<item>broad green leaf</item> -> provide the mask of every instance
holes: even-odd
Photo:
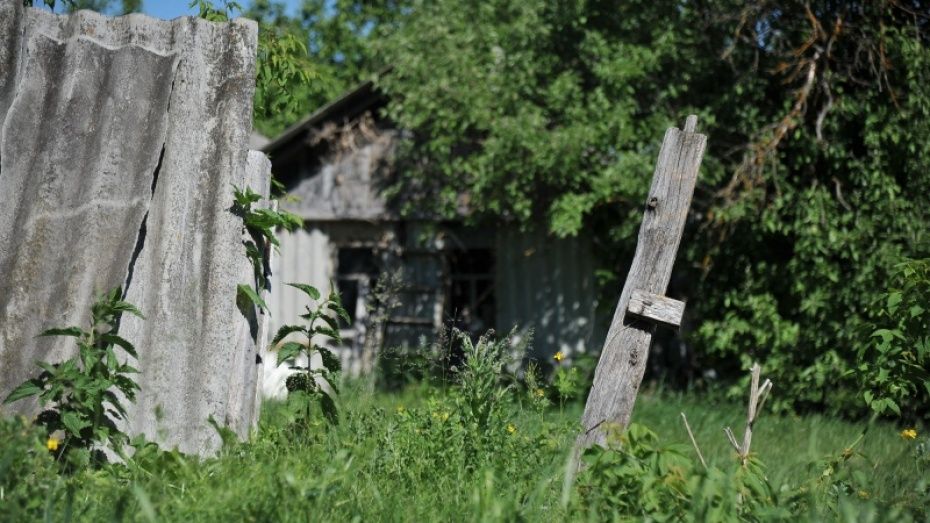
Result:
[[[296,288],[302,291],[309,296],[312,300],[316,300],[320,299],[321,295],[319,291],[314,287],[310,285],[298,283],[287,283],[286,285]]]
[[[303,352],[306,348],[304,345],[296,342],[289,342],[284,344],[278,349],[277,364],[279,366],[283,363],[295,357]]]
[[[48,336],[66,336],[81,337],[84,333],[84,331],[78,327],[68,327],[64,328],[53,328],[43,331],[41,334],[37,335],[41,337]]]
[[[283,325],[277,332],[274,337],[272,341],[272,345],[275,345],[285,338],[288,335],[295,332],[299,332],[303,333],[306,332],[305,328],[300,326],[294,325]]]
[[[891,314],[895,314],[899,305],[902,300],[902,293],[897,291],[889,293],[886,304],[886,306]]]
[[[101,336],[101,340],[109,344],[118,345],[130,355],[134,357],[138,357],[134,346],[128,341],[116,334],[107,333]]]
[[[73,412],[65,412],[61,417],[62,422],[71,434],[79,438],[82,429],[90,425],[90,423],[82,420]]]
[[[251,286],[244,284],[239,284],[237,287],[237,293],[247,299],[256,306],[270,314],[266,303],[255,291]]]
[[[113,351],[112,346],[108,346],[106,350],[106,363],[107,367],[111,372],[116,370],[118,366],[118,362],[116,357]]]
[[[336,373],[341,371],[341,361],[333,352],[326,348],[318,347],[317,350],[321,357],[323,366],[332,373]]]
[[[324,314],[319,316],[320,320],[325,322],[331,329],[336,330],[339,328],[337,320],[334,318]]]
[[[57,371],[59,365],[51,364],[43,361],[39,361],[35,364],[44,370],[50,375],[54,375]]]
[[[128,312],[140,318],[144,319],[144,316],[138,308],[131,304],[127,302],[123,301],[118,301],[113,304],[112,309],[119,312]]]
[[[4,404],[10,403],[30,396],[34,396],[40,394],[43,390],[43,388],[33,380],[25,382],[12,391],[4,401]]]
[[[901,412],[900,408],[897,403],[893,400],[889,398],[885,400],[886,402],[887,407],[891,409],[896,415],[900,416]]]
[[[325,326],[319,325],[313,328],[313,334],[319,334],[330,338],[336,340],[340,340],[340,335],[337,331]]]
[[[347,312],[340,303],[332,302],[328,304],[328,308],[333,311],[347,324],[351,323],[351,319]]]

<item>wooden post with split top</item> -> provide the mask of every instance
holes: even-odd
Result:
[[[656,324],[679,328],[685,304],[665,296],[706,144],[706,136],[695,132],[697,117],[693,115],[687,118],[684,130],[669,128],[665,134],[645,208],[634,258],[598,362],[592,387],[588,397],[582,421],[584,432],[578,437],[577,448],[581,450],[594,444],[605,446],[608,432],[627,427],[645,370],[648,353]]]

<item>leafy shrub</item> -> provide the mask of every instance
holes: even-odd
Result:
[[[383,448],[388,449],[386,466],[403,476],[413,475],[412,481],[422,480],[426,471],[460,470],[472,475],[488,473],[522,476],[535,465],[540,466],[566,443],[575,427],[563,424],[559,426],[537,422],[542,430],[524,431],[520,420],[513,417],[518,390],[514,385],[514,378],[507,370],[508,364],[519,359],[526,350],[525,340],[515,344],[512,334],[496,339],[493,329],[473,341],[468,333],[453,329],[448,337],[462,352],[462,361],[452,369],[452,378],[445,388],[428,387],[429,393],[425,408],[407,408],[401,405],[396,408]],[[536,409],[537,420],[542,417],[542,409]],[[531,397],[544,401],[544,395]]]
[[[714,467],[704,469],[696,468],[687,446],[676,444],[661,446],[657,434],[643,426],[633,422],[627,430],[614,435],[608,448],[594,447],[586,451],[583,456],[584,468],[578,479],[579,500],[586,510],[602,517],[611,514],[632,518],[640,517],[658,521],[716,521],[735,520],[773,506],[773,492],[764,473],[764,467],[757,459],[750,459],[745,466],[738,466],[734,460],[732,469],[727,471]]]
[[[247,301],[267,312],[268,308],[260,294],[270,286],[267,275],[269,271],[267,254],[272,247],[277,248],[279,243],[274,230],[279,227],[291,232],[302,226],[303,222],[300,217],[286,211],[280,211],[269,208],[253,208],[262,198],[260,194],[256,193],[247,187],[243,190],[234,186],[234,204],[231,211],[242,219],[244,230],[250,235],[250,239],[243,242],[246,249],[246,255],[253,267],[253,285],[238,284],[237,289],[237,299],[241,300],[240,309]]]
[[[659,447],[656,434],[647,428],[634,423],[617,438],[612,448],[593,447],[584,453],[583,460],[585,467],[578,479],[578,487],[583,503],[595,510],[603,510],[629,516],[653,514],[662,514],[670,520],[680,520],[687,509],[687,476],[691,473],[692,461],[686,456],[687,448],[680,446]]]
[[[877,298],[874,306],[876,319],[863,327],[863,338],[869,340],[860,347],[858,353],[859,360],[855,372],[862,387],[864,399],[871,409],[879,413],[893,412],[898,415],[905,414],[910,417],[930,414],[930,259],[904,261],[896,266],[892,274],[891,289],[885,294]]]
[[[117,420],[124,419],[126,414],[120,395],[132,402],[139,387],[131,375],[139,372],[116,356],[116,347],[120,347],[130,356],[137,357],[134,346],[116,333],[120,317],[124,312],[143,317],[137,308],[121,299],[121,290],[117,288],[99,297],[92,307],[91,324],[87,331],[77,327],[54,328],[44,331],[40,336],[69,336],[77,339],[79,354],[61,363],[51,364],[44,362],[36,363],[43,370],[38,376],[25,382],[11,392],[5,403],[37,395],[42,406],[53,405],[38,416],[37,423],[45,428],[47,435],[57,442],[53,445],[59,456],[67,456],[76,463],[85,462],[92,457],[99,462],[100,454],[87,452],[94,446],[108,446],[119,453],[127,437],[116,425]]]
[[[47,434],[21,417],[0,418],[0,496],[0,520],[9,521],[23,521],[34,520],[40,517],[46,498],[57,486],[57,468],[54,460],[47,447]]]
[[[341,363],[338,357],[329,349],[313,341],[315,336],[322,336],[339,343],[341,339],[338,324],[339,317],[349,323],[349,317],[342,305],[338,294],[333,290],[325,300],[319,301],[322,295],[315,287],[305,284],[287,283],[306,294],[311,299],[311,304],[305,306],[306,312],[299,317],[306,321],[306,326],[296,325],[283,325],[274,336],[272,344],[276,345],[292,334],[298,333],[306,336],[306,342],[288,341],[278,347],[277,363],[279,366],[287,362],[292,362],[290,368],[299,371],[287,378],[286,385],[289,392],[299,392],[317,398],[326,417],[332,422],[337,421],[337,410],[332,394],[338,391],[338,374],[341,369]],[[311,364],[314,354],[320,355],[323,367],[313,368]],[[306,366],[300,366],[293,362],[299,355],[304,355],[307,361]],[[324,379],[330,389],[322,388],[316,378]]]
[[[464,357],[461,367],[455,369],[458,386],[455,390],[455,397],[464,421],[477,433],[488,432],[491,420],[498,419],[505,399],[511,387],[502,383],[506,364],[513,356],[510,336],[500,340],[494,339],[494,330],[489,330],[474,343],[467,333],[454,329],[452,337],[460,342]]]

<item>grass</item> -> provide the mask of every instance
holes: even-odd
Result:
[[[52,520],[98,521],[391,521],[596,520],[601,518],[579,508],[577,493],[563,482],[566,460],[581,412],[580,404],[536,410],[527,402],[506,402],[496,423],[485,430],[493,436],[468,452],[447,395],[435,388],[417,385],[395,394],[369,393],[363,386],[350,384],[342,394],[341,423],[330,429],[320,417],[308,423],[296,420],[293,407],[285,404],[266,405],[258,436],[250,443],[230,446],[219,458],[199,461],[171,452],[142,451],[129,465],[84,472],[50,486],[37,513],[51,515]],[[827,454],[837,455],[860,435],[865,425],[817,416],[781,417],[763,413],[754,432],[753,450],[767,465],[767,475],[775,490],[821,473],[808,465]],[[699,396],[648,392],[641,395],[633,418],[654,429],[665,442],[689,443],[678,412],[685,411],[709,463],[728,467],[735,458],[721,430],[728,425],[741,435],[745,415],[740,405],[711,402]],[[867,458],[851,462],[869,481],[867,497],[881,504],[915,509],[906,493],[912,492],[919,472],[912,456],[914,442],[904,441],[893,424],[874,423],[863,440],[860,449]],[[0,500],[0,520],[6,515]]]
[[[810,477],[809,465],[826,456],[838,454],[855,442],[867,425],[863,422],[856,423],[815,414],[780,416],[762,412],[754,427],[751,451],[767,465],[767,476],[774,485],[779,486],[800,477]],[[691,445],[678,413],[685,412],[697,440],[709,464],[723,465],[734,458],[734,452],[723,433],[723,427],[730,426],[741,439],[746,417],[745,407],[729,403],[704,403],[700,397],[681,395],[647,395],[639,398],[634,416],[638,422],[643,423],[670,440]],[[856,449],[876,466],[870,469],[864,459],[860,466],[868,469],[874,481],[874,495],[886,500],[893,499],[903,483],[910,483],[918,472],[913,457],[913,445],[903,440],[899,433],[901,429],[889,423],[882,422],[872,424]]]

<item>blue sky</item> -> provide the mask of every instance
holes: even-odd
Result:
[[[181,16],[196,14],[193,9],[189,8],[190,0],[143,0],[143,12],[158,18],[167,19],[171,19]],[[297,6],[300,4],[300,0],[285,0],[284,3],[287,4],[292,11],[296,11]],[[248,5],[248,0],[240,0],[239,4]],[[221,2],[213,2],[216,4],[221,4]]]

